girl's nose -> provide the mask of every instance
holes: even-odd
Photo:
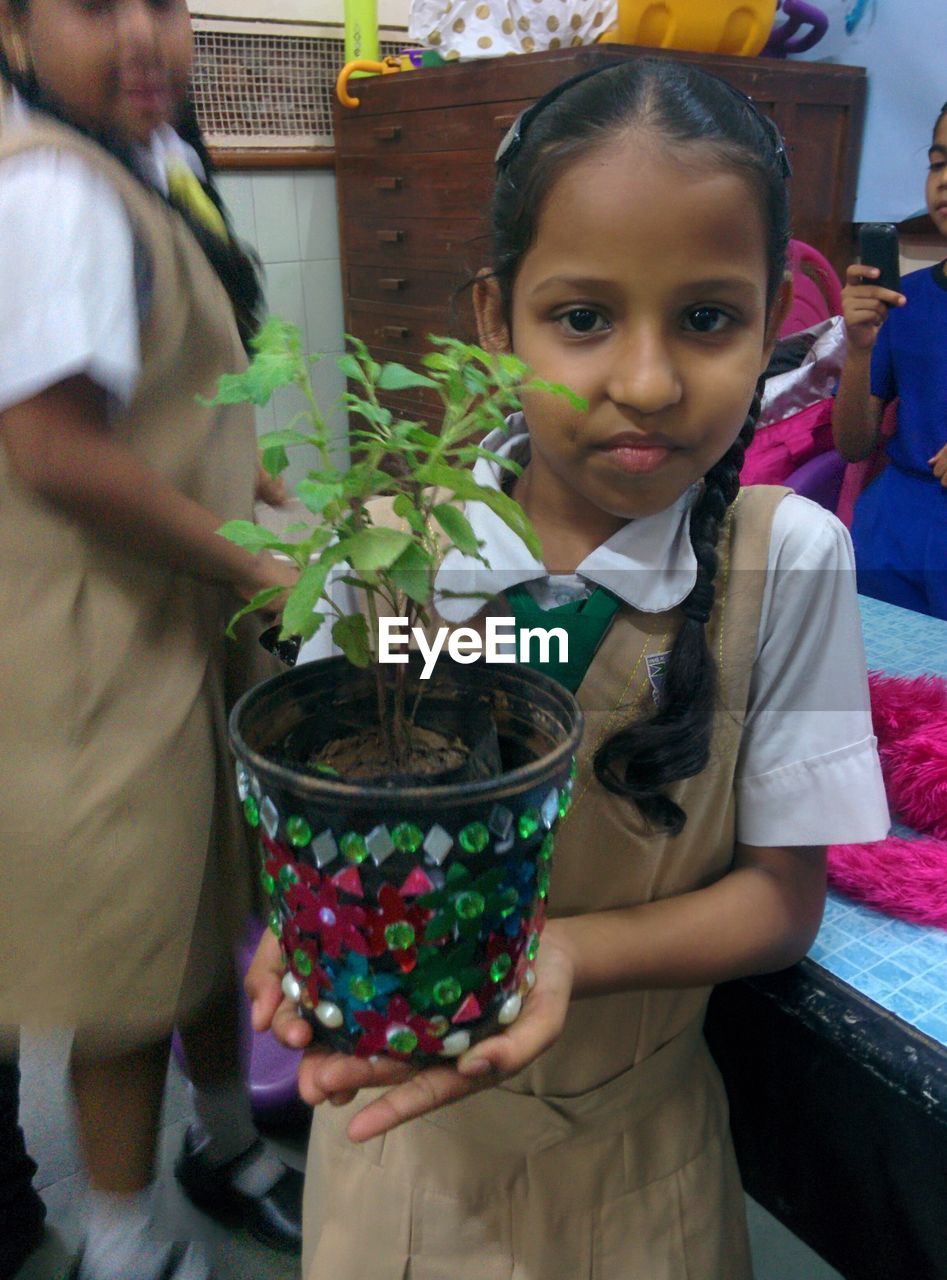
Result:
[[[606,391],[612,401],[642,414],[654,414],[677,403],[681,398],[682,384],[670,350],[662,334],[653,331],[639,330],[623,343],[616,345]]]
[[[159,11],[150,0],[125,0],[117,7],[117,35],[128,51],[135,52],[141,51],[150,52],[154,47],[156,42]]]

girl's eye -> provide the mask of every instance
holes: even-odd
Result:
[[[702,306],[691,309],[685,316],[684,328],[693,332],[704,334],[719,332],[731,321],[731,317],[719,308],[711,306]]]
[[[932,162],[929,165],[929,171],[933,173],[942,170],[946,162],[941,160]]]
[[[557,318],[559,323],[567,333],[575,335],[585,335],[600,331],[607,326],[607,322],[599,312],[591,308],[577,307],[569,310]]]

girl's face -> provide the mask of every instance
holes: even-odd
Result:
[[[926,185],[926,197],[928,211],[938,231],[942,236],[947,237],[947,114],[938,121],[929,153],[929,170]]]
[[[766,316],[767,266],[764,226],[759,201],[746,180],[731,170],[713,170],[691,147],[668,150],[635,130],[567,168],[551,189],[541,213],[534,243],[522,260],[513,288],[511,331],[505,327],[497,289],[481,285],[478,296],[482,340],[493,346],[509,345],[542,378],[566,384],[588,401],[588,411],[578,413],[561,397],[536,392],[523,398],[531,440],[531,462],[522,484],[522,498],[530,512],[551,512],[604,538],[628,520],[664,510],[723,456],[743,426],[759,374],[765,369],[789,293]]]
[[[186,0],[30,0],[27,10],[14,20],[41,86],[54,97],[77,123],[91,129],[112,131],[131,142],[145,142],[158,125],[173,121],[186,93],[192,58],[192,34]]]

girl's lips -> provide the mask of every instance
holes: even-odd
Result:
[[[645,474],[657,470],[670,455],[672,450],[665,446],[653,444],[629,445],[621,444],[601,450],[611,463],[626,472],[633,474]]]

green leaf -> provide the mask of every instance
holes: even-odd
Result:
[[[277,445],[276,449],[260,449],[260,460],[267,475],[276,477],[289,466],[289,459],[286,455],[286,450]]]
[[[320,514],[329,503],[343,497],[343,485],[341,481],[322,481],[307,477],[298,483],[296,493],[298,498],[311,511],[315,514]]]
[[[481,545],[464,513],[455,506],[446,503],[433,506],[432,514],[447,536],[462,553],[477,557],[480,553]]]
[[[359,613],[339,618],[332,627],[332,639],[354,666],[364,668],[370,665],[372,658],[368,626],[364,616]]]
[[[565,398],[575,410],[585,412],[588,408],[588,401],[563,384],[550,382],[543,379],[534,378],[528,381],[527,386],[528,390],[539,390]]]
[[[419,604],[426,604],[430,600],[432,592],[432,571],[434,562],[431,556],[412,541],[388,570],[388,576],[397,589]]]
[[[313,435],[300,432],[290,429],[283,429],[276,431],[268,432],[261,435],[258,440],[258,447],[263,451],[270,449],[306,444],[315,444],[317,439]]]
[[[355,356],[347,353],[338,357],[336,362],[338,367],[347,379],[358,382],[365,386],[366,380],[364,371]]]
[[[231,520],[219,527],[217,533],[254,554],[265,549],[282,548],[282,539],[271,531],[250,521],[240,520]]]
[[[377,380],[376,385],[379,389],[393,391],[411,388],[424,387],[437,387],[435,381],[423,374],[398,363],[388,363],[383,366]]]
[[[362,573],[388,569],[412,541],[411,535],[401,531],[382,527],[369,527],[340,541],[338,545],[340,554],[357,572]]]
[[[395,498],[393,504],[394,514],[405,520],[414,531],[423,535],[426,531],[425,523],[422,515],[408,494],[400,493]]]
[[[309,565],[305,568],[289,593],[283,613],[281,637],[286,638],[295,635],[301,635],[307,640],[317,628],[312,625],[316,605],[322,597],[330,567],[320,561]]]
[[[418,478],[422,483],[447,489],[463,501],[482,501],[501,518],[513,532],[517,534],[536,558],[541,560],[542,548],[535,531],[519,504],[500,491],[479,485],[470,472],[438,464],[429,464],[419,469]]]
[[[234,629],[236,624],[245,616],[262,608],[280,595],[286,588],[275,586],[263,590],[257,593],[251,600],[232,616],[226,629],[226,635],[232,639],[236,638]]]
[[[392,479],[388,474],[367,463],[358,463],[351,467],[342,479],[342,491],[345,498],[366,498],[382,494],[391,487]]]

